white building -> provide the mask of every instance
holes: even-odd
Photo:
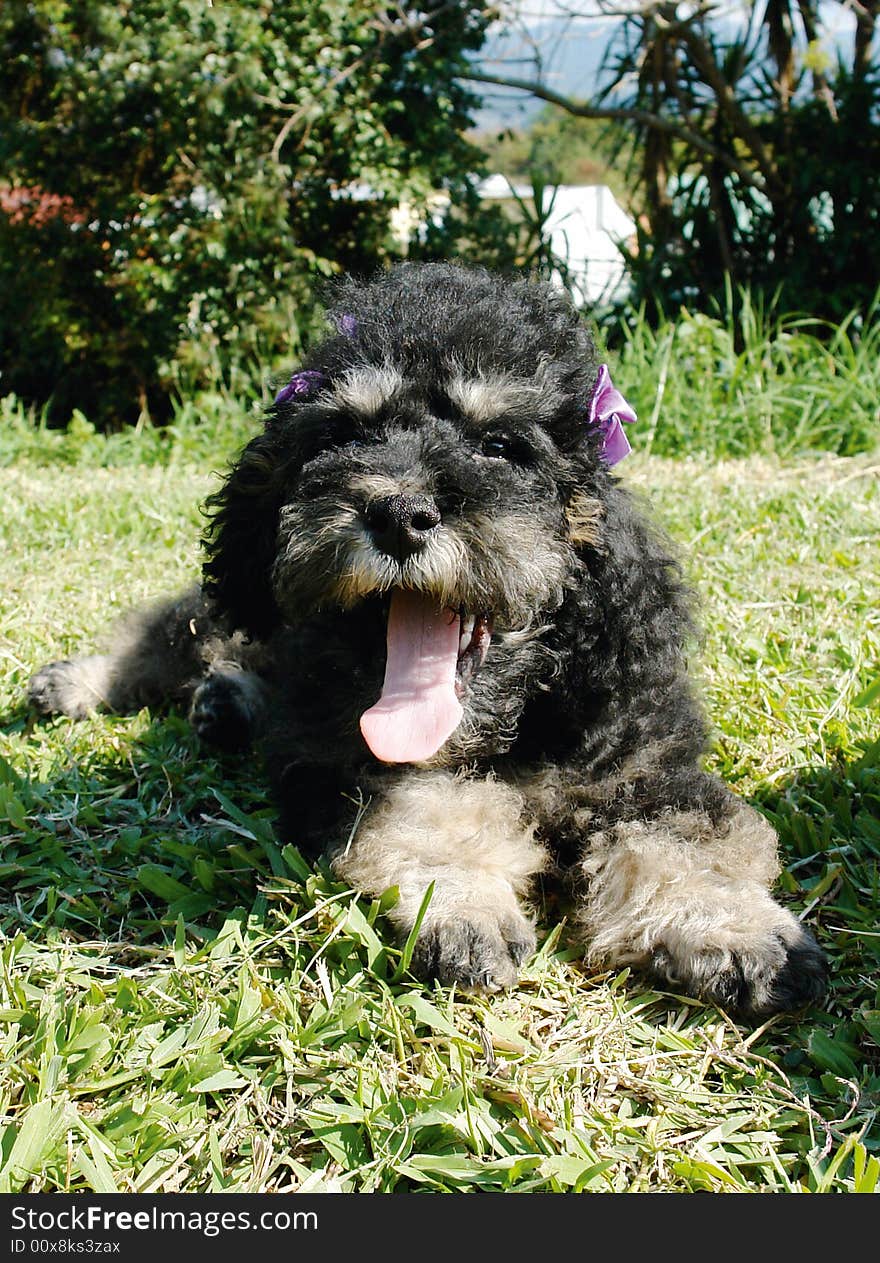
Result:
[[[545,233],[552,251],[566,266],[568,285],[576,302],[592,307],[623,297],[627,287],[624,261],[617,246],[636,237],[636,225],[619,204],[606,185],[548,186],[544,188],[542,212],[545,217]],[[533,192],[530,185],[512,185],[503,175],[492,175],[478,185],[479,194],[487,200],[513,203],[516,197],[528,204],[532,204]],[[558,273],[556,279],[562,284],[562,278]]]

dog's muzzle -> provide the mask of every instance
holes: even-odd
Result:
[[[491,635],[490,619],[450,609],[430,593],[396,585],[392,590],[388,614],[386,667],[382,694],[378,701],[362,715],[359,727],[374,756],[388,763],[420,762],[434,755],[460,723],[463,712],[461,700],[468,682],[485,657]],[[363,516],[371,542],[376,549],[402,566],[426,550],[437,536],[442,518],[436,502],[426,495],[396,494],[372,501]]]

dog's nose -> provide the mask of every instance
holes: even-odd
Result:
[[[433,532],[441,522],[441,514],[435,502],[427,496],[412,496],[396,495],[375,501],[367,509],[366,520],[376,546],[389,555],[403,561],[424,548]]]

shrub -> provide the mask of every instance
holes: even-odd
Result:
[[[433,186],[458,183],[479,157],[463,136],[473,99],[455,80],[466,52],[480,44],[490,14],[486,0],[439,7],[425,39],[424,14],[418,39],[409,22],[375,0],[238,0],[209,7],[200,0],[7,0],[0,13],[0,336],[5,351],[0,388],[48,409],[51,420],[64,422],[77,407],[102,428],[113,428],[145,413],[164,419],[175,391],[292,359],[316,320],[316,281],[344,268],[368,272],[399,252],[388,217],[401,198],[422,203]]]

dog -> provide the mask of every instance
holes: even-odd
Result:
[[[490,991],[510,986],[537,943],[530,899],[540,881],[564,889],[590,966],[630,967],[741,1017],[758,1017],[818,1001],[827,985],[827,962],[812,936],[769,892],[778,870],[776,837],[768,822],[702,766],[709,728],[688,676],[686,654],[695,630],[690,595],[670,547],[611,469],[628,448],[623,425],[636,417],[613,386],[585,322],[564,294],[550,285],[450,264],[405,263],[367,282],[343,281],[328,316],[329,333],[279,392],[261,432],[248,443],[209,502],[201,586],[129,617],[107,652],[50,664],[32,677],[29,700],[42,714],[82,715],[99,705],[122,713],[170,699],[185,702],[201,739],[231,750],[262,742],[280,813],[279,832],[312,857],[326,851],[338,876],[369,897],[400,890],[388,916],[402,939],[420,922],[411,968],[425,979]]]

